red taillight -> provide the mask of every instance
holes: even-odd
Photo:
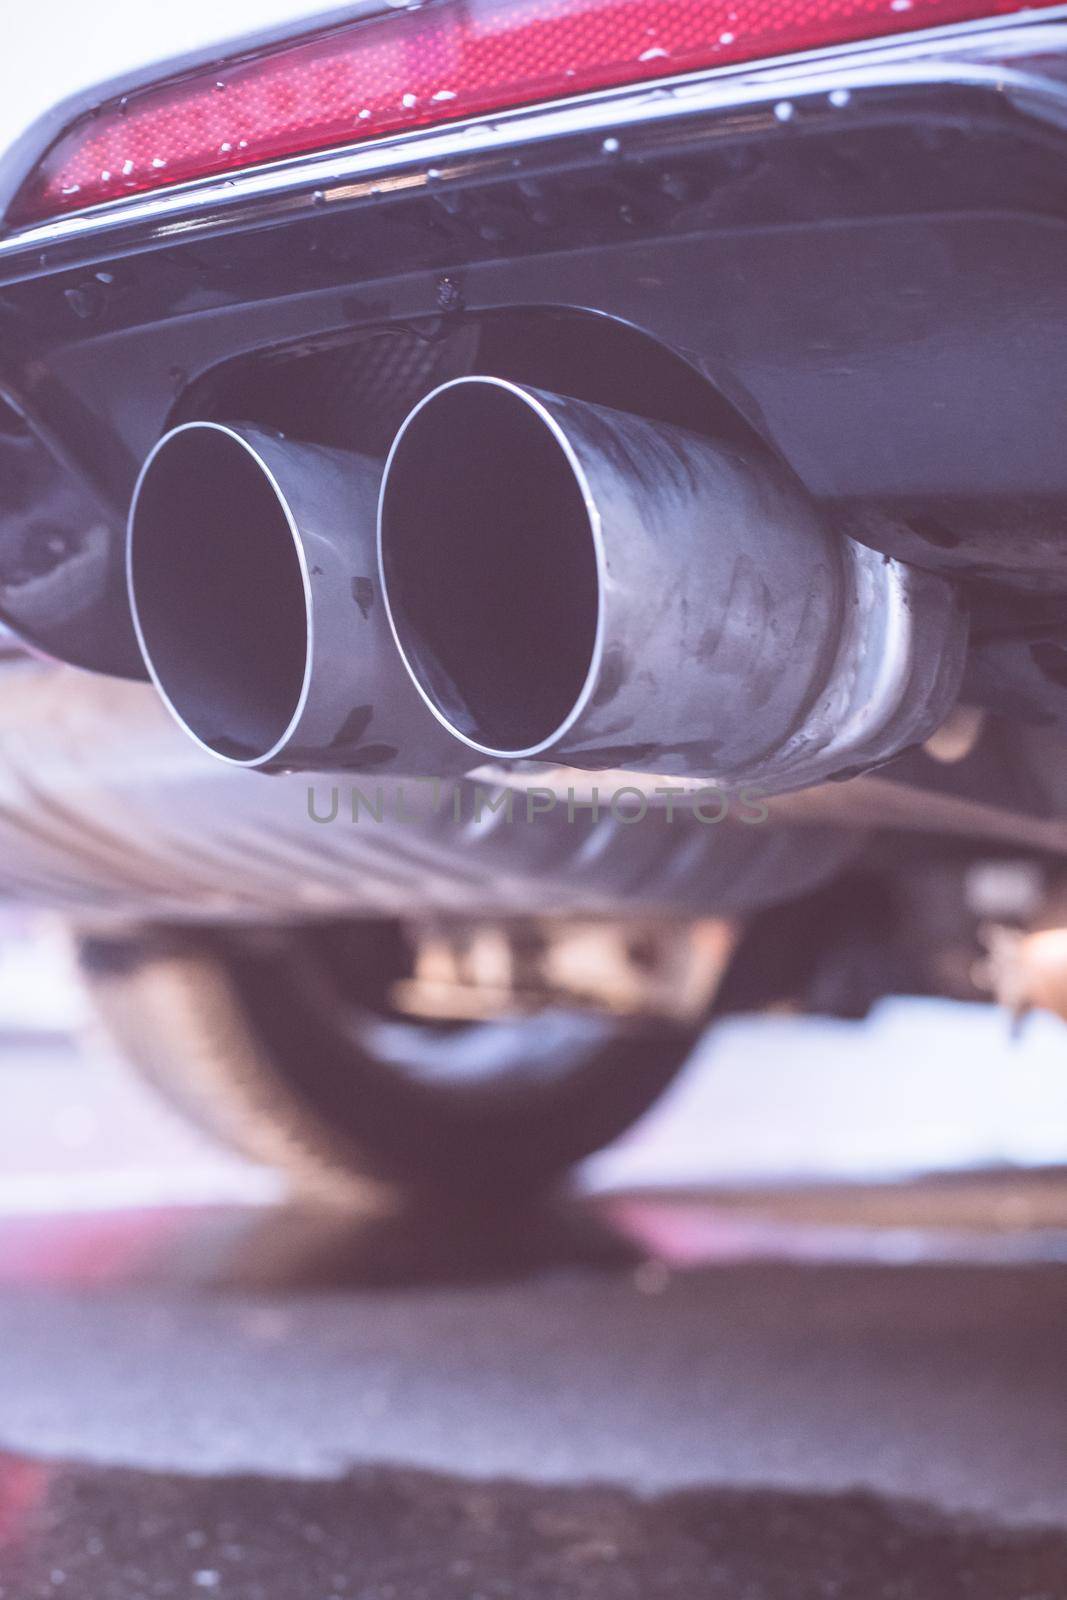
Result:
[[[1018,0],[433,0],[422,8],[379,15],[242,61],[145,89],[78,121],[55,143],[15,199],[8,222],[23,224],[118,198],[360,139],[612,86],[923,27],[1018,11]]]

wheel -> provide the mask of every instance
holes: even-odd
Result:
[[[301,1190],[350,1196],[403,1188],[465,1201],[476,1198],[519,1199],[551,1184],[576,1162],[616,1137],[648,1108],[680,1069],[700,1032],[698,1025],[643,1021],[563,1008],[496,1020],[445,1023],[402,1015],[390,1003],[391,984],[411,965],[401,929],[395,924],[365,923],[248,931],[212,928],[139,930],[136,934],[82,937],[79,960],[99,1015],[126,1059],[194,1122],[252,1158],[285,1169]]]

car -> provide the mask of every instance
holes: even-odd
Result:
[[[228,8],[224,40],[213,8],[97,7],[20,20],[9,56],[0,180],[0,612],[6,630],[0,715],[0,892],[66,916],[103,1016],[128,1057],[190,1114],[313,1191],[505,1205],[544,1189],[638,1118],[673,1079],[715,1014],[773,1003],[858,1016],[890,989],[1028,1000],[1027,931],[1055,908],[1067,795],[1067,11],[1004,0],[361,0],[325,14],[277,1]]]

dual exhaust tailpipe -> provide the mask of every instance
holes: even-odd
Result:
[[[931,733],[954,703],[962,670],[967,622],[949,581],[889,559],[834,532],[787,470],[763,449],[744,450],[646,419],[481,376],[449,382],[424,398],[399,430],[385,465],[238,424],[188,423],[163,437],[144,464],[131,506],[128,569],[135,626],[151,675],[178,721],[213,753],[246,766],[449,776],[485,763],[524,759],[760,784],[768,794],[880,763]]]

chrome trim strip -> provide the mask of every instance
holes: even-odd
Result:
[[[1067,3],[1037,13],[1031,12],[807,53],[608,90],[562,102],[549,102],[249,168],[225,178],[198,180],[140,197],[134,195],[0,237],[0,264],[18,255],[80,240],[92,245],[119,228],[142,224],[155,243],[226,223],[223,213],[245,203],[325,204],[419,187],[481,169],[483,159],[546,140],[610,132],[775,102],[790,106],[785,116],[777,107],[777,121],[789,122],[795,100],[832,97],[835,92],[943,83],[989,89],[1036,113],[1044,109],[1061,121],[1067,119],[1067,84],[1006,65],[1005,57],[1067,54]]]

